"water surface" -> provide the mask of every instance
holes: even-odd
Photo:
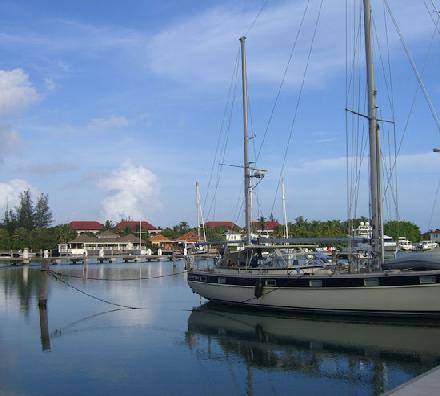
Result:
[[[319,393],[324,395],[341,394],[371,395],[382,393],[440,364],[440,325],[429,323],[359,321],[303,316],[293,317],[219,307],[203,301],[187,287],[183,263],[160,262],[128,264],[89,264],[85,275],[81,265],[61,265],[50,267],[55,271],[69,275],[67,284],[49,276],[47,309],[38,305],[43,279],[37,266],[0,268],[0,395],[72,395],[89,394],[110,395],[131,394],[228,395],[306,394]],[[143,309],[125,309],[91,298],[74,288],[112,303]],[[105,278],[106,282],[92,279]]]

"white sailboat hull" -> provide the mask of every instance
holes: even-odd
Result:
[[[255,287],[201,282],[197,281],[188,281],[189,285],[194,292],[209,300],[265,308],[288,310],[332,312],[347,313],[417,315],[440,315],[440,284],[417,285],[405,286],[352,287],[342,288],[337,287],[327,288],[280,287],[264,287],[263,295],[257,299],[254,294]]]

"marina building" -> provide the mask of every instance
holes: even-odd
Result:
[[[103,250],[105,255],[118,254],[135,250],[146,249],[146,245],[144,241],[139,242],[139,238],[132,234],[122,236],[110,231],[105,231],[98,234],[88,234],[84,233],[78,235],[70,242],[58,245],[58,250],[61,255],[84,255],[86,252],[90,255],[97,255]]]
[[[241,228],[236,224],[234,222],[228,221],[210,221],[205,223],[205,228],[212,229],[223,229],[226,231],[240,231]]]
[[[95,234],[99,233],[104,227],[103,224],[100,223],[96,221],[73,221],[69,223],[69,227],[79,235],[86,233],[90,233]]]
[[[150,235],[158,234],[162,231],[150,223],[146,221],[123,220],[116,224],[115,229],[119,232],[128,232],[136,234],[139,234],[139,227],[141,224],[141,233],[147,233]]]
[[[430,238],[431,242],[435,242],[440,244],[440,229],[430,230]]]

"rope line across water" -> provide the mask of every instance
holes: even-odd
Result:
[[[80,293],[98,301],[114,306],[122,308],[133,309],[133,310],[140,309],[146,309],[143,307],[138,307],[120,304],[111,301],[98,297],[86,292],[83,290],[78,288],[70,283],[66,280],[62,278],[63,275],[59,276],[56,272],[49,270],[48,272],[55,280],[60,282],[74,290]]]
[[[121,279],[111,278],[102,278],[92,277],[86,276],[88,277],[78,275],[68,274],[51,270],[50,272],[58,276],[89,280],[104,281],[134,281],[154,279],[162,278],[180,275],[188,272],[186,270],[170,274],[159,275],[155,276],[147,277],[125,278]]]

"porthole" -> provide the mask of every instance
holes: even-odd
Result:
[[[374,287],[379,286],[379,279],[377,278],[365,278],[364,281],[364,286],[369,287]]]
[[[309,280],[309,286],[312,287],[322,287],[322,280]]]
[[[277,284],[275,279],[268,279],[266,280],[265,281],[265,286],[274,287],[276,287]]]
[[[419,278],[420,284],[432,284],[436,283],[436,277],[434,276],[429,276],[425,275],[427,276],[420,276]]]

